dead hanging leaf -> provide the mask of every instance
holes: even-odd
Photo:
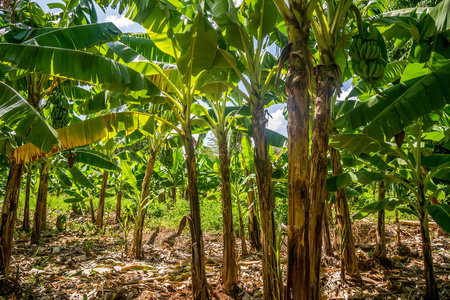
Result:
[[[182,232],[186,225],[187,221],[189,221],[189,225],[192,226],[193,226],[191,216],[190,218],[190,214],[185,215],[182,219],[181,219],[177,235],[181,235]]]

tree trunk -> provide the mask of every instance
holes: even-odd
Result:
[[[93,204],[93,198],[91,197],[89,197],[90,207],[91,218],[91,222],[94,224],[96,224],[95,213],[94,207]]]
[[[142,253],[142,239],[146,209],[145,207],[149,200],[149,192],[153,171],[154,166],[156,161],[157,150],[153,149],[150,153],[147,163],[144,178],[142,184],[140,201],[138,207],[136,220],[130,253],[133,258],[139,259],[143,258]]]
[[[424,273],[426,285],[426,293],[425,300],[439,300],[439,296],[438,291],[437,284],[434,271],[432,255],[431,243],[429,234],[428,219],[428,214],[426,210],[421,203],[421,211],[419,211],[420,227],[421,236],[422,240],[422,245],[424,264]]]
[[[23,168],[23,163],[16,164],[15,162],[11,162],[9,172],[5,193],[5,196],[2,209],[2,213],[0,221],[0,236],[1,252],[2,256],[0,258],[0,274],[6,278],[9,276],[10,264],[14,231],[14,226],[17,212],[19,195],[20,193],[20,186]],[[4,279],[0,282],[6,282]]]
[[[106,191],[108,176],[109,175],[108,171],[104,170],[102,178],[102,181],[100,194],[98,207],[97,214],[96,223],[97,227],[99,230],[103,228],[104,208]]]
[[[246,246],[245,230],[243,222],[241,207],[240,202],[239,196],[237,199],[238,212],[240,229],[241,247],[242,256],[246,256],[248,255],[247,244]]]
[[[158,202],[160,203],[164,203],[165,201],[165,192],[163,192],[159,194],[158,197]]]
[[[255,145],[255,153],[254,157],[256,173],[256,181],[258,189],[261,225],[263,232],[262,240],[263,248],[263,259],[262,263],[263,279],[263,299],[267,300],[275,298],[280,299],[280,290],[276,276],[277,272],[277,264],[275,247],[274,243],[275,239],[274,200],[272,196],[271,182],[272,178],[272,165],[268,153],[268,145],[266,137],[265,129],[267,122],[264,109],[264,102],[261,98],[257,103],[257,99],[253,100],[258,104],[252,110],[252,115],[253,137]]]
[[[378,212],[377,228],[376,235],[377,242],[374,251],[374,257],[380,258],[381,259],[385,259],[386,257],[386,249],[385,226],[385,210],[383,209]],[[383,181],[379,181],[379,195],[378,200],[380,201],[384,199],[385,199],[386,190],[385,187],[385,182]]]
[[[38,193],[36,201],[36,208],[34,213],[33,228],[31,239],[31,244],[37,244],[39,241],[42,229],[43,229],[42,224],[44,219],[47,194],[48,190],[49,170],[51,165],[51,161],[52,160],[48,159],[42,163],[40,174],[39,185]]]
[[[117,195],[116,207],[115,210],[116,218],[116,222],[119,223],[121,222],[121,208],[122,192],[119,191]]]
[[[328,209],[327,209],[330,205],[327,200],[325,206],[325,210],[323,218],[323,230],[322,230],[324,242],[323,245],[324,250],[327,256],[332,256],[334,255],[333,251],[333,247],[332,247],[330,234],[329,223],[329,218]]]
[[[200,214],[200,210],[197,181],[197,172],[196,159],[194,147],[194,141],[190,129],[189,124],[184,130],[185,135],[183,137],[186,156],[186,160],[188,181],[188,188],[190,207],[190,214],[191,222],[190,230],[192,242],[192,264],[191,268],[192,272],[192,291],[193,295],[192,299],[199,300],[210,299],[211,295],[210,296],[209,286],[206,279],[205,258],[204,243],[201,226]]]
[[[174,206],[177,200],[176,193],[176,187],[172,187],[172,203]]]
[[[47,191],[43,199],[43,210],[41,224],[41,231],[46,231],[47,229],[47,203],[48,193],[48,189],[49,173],[46,179],[47,183],[46,182],[47,190]]]
[[[226,136],[219,139],[219,156],[220,162],[221,184],[223,227],[223,263],[222,276],[225,292],[231,295],[235,295],[238,289],[237,276],[237,270],[235,246],[235,237],[233,229],[232,204],[231,195],[230,174],[229,165],[230,163],[228,155],[227,141]],[[245,240],[245,234],[242,238]]]
[[[249,179],[246,184],[249,190],[247,193],[248,217],[248,231],[250,243],[253,248],[257,250],[260,250],[262,246],[261,243],[261,232],[259,223],[257,217],[257,206],[255,202],[255,194],[254,189],[250,190],[255,183],[253,179]],[[247,177],[250,175],[250,172],[245,164],[245,158],[246,157],[242,156],[244,161],[245,169],[245,173]],[[248,141],[249,146],[252,144],[249,136],[247,134],[245,137]]]
[[[309,271],[310,267],[308,230],[309,226],[309,165],[308,161],[309,147],[309,113],[310,99],[309,92],[311,67],[309,45],[309,39],[310,23],[307,18],[306,7],[302,7],[303,2],[297,7],[298,18],[305,20],[300,24],[295,18],[288,26],[288,34],[293,50],[299,55],[290,55],[290,61],[286,78],[288,121],[287,129],[288,133],[288,244],[287,249],[288,253],[286,295],[287,300],[309,299]]]
[[[335,195],[335,199],[336,216],[337,217],[341,240],[341,253],[347,275],[360,277],[359,273],[358,262],[356,255],[355,246],[349,209],[348,201],[345,188],[339,188]],[[342,174],[343,170],[342,171],[341,156],[339,150],[330,147],[330,156],[333,174],[334,175]]]
[[[335,90],[336,84],[336,77],[331,75],[340,73],[336,69],[338,65],[332,64],[327,65],[319,65],[315,67],[317,72],[316,83],[316,96],[315,100],[312,133],[311,155],[310,192],[310,228],[309,232],[310,244],[310,255],[311,269],[310,286],[311,291],[310,300],[321,299],[320,274],[320,269],[322,237],[322,219],[325,202],[325,186],[327,174],[327,161],[329,127],[331,98]]]
[[[396,239],[397,247],[401,246],[401,233],[398,210],[396,208],[395,213],[395,219],[397,230],[396,235]]]
[[[25,189],[25,197],[24,210],[24,214],[22,228],[23,231],[28,232],[30,231],[30,227],[29,208],[30,200],[31,180],[31,169],[32,171],[31,164],[28,168],[26,184]]]

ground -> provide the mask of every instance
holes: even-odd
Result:
[[[13,279],[8,288],[8,294],[0,298],[1,299],[190,299],[190,264],[189,237],[187,228],[181,236],[176,236],[176,229],[156,228],[144,234],[144,248],[145,260],[133,260],[128,257],[124,248],[125,234],[127,241],[131,240],[132,230],[125,232],[120,225],[115,224],[113,216],[108,217],[105,233],[95,231],[88,216],[71,216],[67,221],[65,230],[60,232],[51,229],[44,233],[40,246],[30,244],[28,234],[18,234],[15,238],[11,271]],[[362,282],[350,278],[342,279],[339,259],[335,256],[322,256],[322,283],[325,299],[423,299],[424,283],[420,244],[419,228],[414,226],[402,226],[401,233],[403,246],[398,248],[395,242],[395,226],[387,224],[388,259],[381,262],[370,257],[375,240],[375,224],[369,221],[356,221],[353,227],[357,246],[357,253],[360,263]],[[260,299],[262,295],[261,255],[253,250],[248,257],[239,257],[239,282],[241,290],[237,299]],[[432,235],[433,256],[441,299],[450,299],[450,245],[448,237],[439,234],[437,229],[431,229]],[[218,299],[230,299],[223,291],[220,278],[222,245],[220,234],[215,234],[204,232],[207,263],[207,278]],[[285,273],[285,259],[281,258],[281,263]],[[237,239],[239,252],[241,239]],[[282,257],[287,256],[282,251]]]

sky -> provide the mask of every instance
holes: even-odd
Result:
[[[120,15],[116,10],[108,9],[104,13],[97,5],[97,13],[99,22],[111,22],[115,24],[122,32],[145,32],[145,29],[140,25]],[[268,128],[281,134],[287,137],[287,122],[284,118],[283,113],[286,104],[275,104],[268,108],[267,110],[270,115],[268,122]],[[57,2],[63,3],[61,0],[35,0],[41,7],[44,11],[48,11],[57,12],[57,10],[50,10],[46,4]],[[350,90],[350,81],[347,81],[342,89],[342,93],[340,99],[344,99],[349,94]]]

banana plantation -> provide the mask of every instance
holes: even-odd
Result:
[[[243,299],[312,300],[325,299],[450,299],[450,0],[202,0],[56,0],[52,1],[0,0],[0,8],[0,246],[0,299]],[[111,10],[131,24],[140,24],[142,32],[127,32],[115,22],[99,21]]]

